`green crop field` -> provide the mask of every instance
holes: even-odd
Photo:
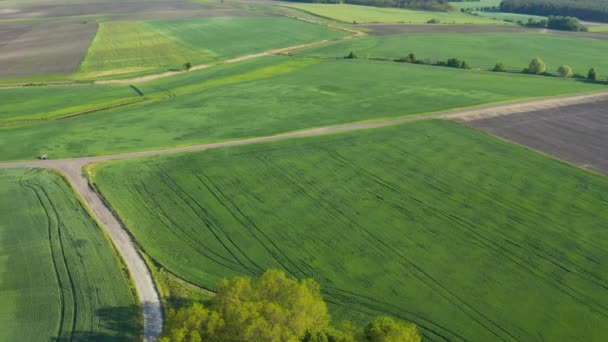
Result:
[[[413,52],[418,59],[444,60],[453,57],[465,59],[472,67],[491,68],[499,61],[503,62],[508,69],[522,71],[534,57],[540,57],[545,61],[550,72],[555,72],[560,65],[565,64],[570,65],[576,73],[586,74],[589,68],[594,67],[600,70],[608,70],[608,60],[601,54],[596,53],[608,49],[608,40],[590,39],[563,36],[520,33],[494,33],[490,34],[431,34],[397,35],[358,38],[346,41],[328,44],[321,47],[306,50],[298,51],[298,55],[310,55],[334,57],[344,56],[351,51],[362,57],[379,57],[398,58]]]
[[[97,34],[81,67],[79,76],[83,78],[96,78],[120,74],[129,75],[171,69],[180,69],[184,63],[189,62],[196,64],[207,63],[258,52],[345,36],[346,32],[332,30],[324,27],[286,18],[227,18],[140,22],[110,22],[102,23]]]
[[[329,39],[333,39],[346,36],[347,32],[328,29],[322,26],[282,17],[260,17],[258,18],[213,18],[201,20],[157,21],[149,22],[148,25],[157,31],[189,47],[204,50],[210,60],[218,60],[241,56],[246,54],[257,53],[278,48],[286,47]]]
[[[75,86],[30,87],[12,88],[0,88],[0,96],[3,100],[0,106],[0,125],[27,121],[44,120],[81,114],[101,109],[138,101],[142,99],[134,90],[127,86],[89,85]]]
[[[476,14],[474,15],[486,17],[498,20],[509,21],[514,22],[521,21],[525,23],[530,19],[537,21],[544,20],[548,17],[523,14],[510,13],[500,12],[483,12],[477,11],[472,13]]]
[[[496,7],[500,6],[500,4],[501,0],[483,0],[479,1],[472,1],[454,2],[450,2],[450,4],[454,9],[459,10],[462,8],[475,8],[492,7]]]
[[[149,256],[174,273],[198,285],[213,288],[220,278],[237,274],[256,275],[268,268],[282,268],[293,276],[318,279],[335,319],[365,320],[367,315],[390,314],[417,323],[429,340],[567,340],[602,341],[608,321],[608,269],[599,266],[608,263],[608,179],[448,121],[433,120],[385,128],[157,158],[110,162],[93,167],[92,181],[111,204]]]
[[[159,148],[266,135],[327,125],[420,114],[450,109],[525,98],[603,90],[603,85],[547,77],[496,73],[389,62],[305,59],[276,56],[216,67],[139,85],[145,95],[154,97],[155,92],[166,92],[166,99],[154,102],[79,116],[59,121],[51,121],[18,126],[0,126],[0,160],[28,159],[46,152],[53,158],[91,155]]]
[[[386,8],[363,6],[340,4],[303,4],[289,4],[288,7],[299,9],[316,15],[349,23],[355,22],[360,23],[425,23],[432,19],[436,19],[443,24],[507,24],[489,18],[474,16],[458,12],[440,12],[422,11],[392,8]]]
[[[130,288],[130,282],[122,270],[118,258],[114,253],[108,240],[83,208],[66,182],[59,176],[49,171],[16,169],[0,171],[0,341],[132,341],[139,336],[139,309]]]
[[[588,27],[590,33],[591,32],[608,32],[608,25],[593,25]]]
[[[180,68],[184,62],[197,62],[206,58],[194,49],[184,46],[139,22],[117,21],[101,23],[97,33],[80,68],[81,77],[88,78],[99,77],[112,74],[133,73],[157,70],[161,68]]]

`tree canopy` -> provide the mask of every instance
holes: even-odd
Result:
[[[285,0],[292,2],[315,3],[319,3],[336,4],[343,3],[356,5],[360,5],[382,7],[411,8],[414,9],[420,9],[436,11],[447,11],[451,9],[448,0]]]
[[[608,2],[601,0],[503,0],[500,5],[500,12],[519,13],[544,16],[554,15],[575,17],[583,20],[594,21],[608,22]]]
[[[311,279],[299,280],[287,277],[283,272],[276,270],[269,270],[260,277],[253,280],[247,277],[237,277],[222,281],[214,298],[206,305],[199,303],[177,310],[170,310],[167,316],[167,322],[160,342],[237,341],[302,341],[311,342],[332,341],[341,342],[370,341],[389,341],[418,342],[421,338],[415,324],[398,321],[388,317],[380,317],[369,324],[364,331],[356,332],[352,325],[346,322],[339,327],[330,327],[330,315],[321,294],[319,284]]]
[[[524,72],[532,74],[543,74],[546,70],[546,65],[544,61],[542,59],[538,58],[534,58],[530,63],[528,67],[524,71]]]

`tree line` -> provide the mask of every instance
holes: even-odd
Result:
[[[568,31],[588,31],[588,28],[583,25],[578,19],[574,17],[554,16],[549,16],[548,19],[536,20],[531,18],[525,23],[518,21],[518,24],[529,27],[548,28],[548,29]]]
[[[177,310],[170,310],[167,315],[167,322],[159,342],[272,341],[333,342],[421,342],[421,336],[415,324],[386,317],[377,317],[362,329],[358,329],[351,322],[343,322],[337,325],[332,325],[327,306],[322,297],[319,284],[313,279],[298,280],[287,276],[282,271],[269,270],[256,279],[241,276],[223,280],[220,284],[217,293],[208,304],[197,303]]]
[[[310,3],[318,3],[335,4],[342,3],[356,5],[360,5],[382,7],[386,7],[405,8],[426,10],[435,11],[447,11],[451,9],[448,0],[286,0],[284,1]]]
[[[520,73],[548,76],[557,76],[567,78],[571,78],[586,79],[592,81],[597,81],[600,79],[597,70],[591,67],[586,74],[575,73],[571,67],[567,65],[562,65],[557,69],[556,73],[552,73],[547,70],[546,62],[539,58],[532,59],[527,68],[522,69]],[[419,64],[428,65],[449,67],[463,69],[473,69],[465,60],[457,58],[449,58],[445,61],[441,61],[426,59],[418,59],[414,53],[410,53],[405,56],[396,59],[392,59],[395,62]],[[503,62],[497,62],[493,68],[488,70],[496,72],[517,72],[507,70]],[[343,57],[345,59],[357,59],[360,57],[352,50],[349,54]],[[391,59],[378,57],[372,57],[371,60],[390,61]]]
[[[583,20],[604,22],[608,22],[608,2],[600,0],[503,0],[500,5],[500,11],[505,12],[545,16],[554,15],[575,17]]]

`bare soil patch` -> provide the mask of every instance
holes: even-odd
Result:
[[[145,12],[162,12],[181,11],[200,10],[204,9],[208,10],[221,9],[225,6],[209,4],[203,5],[191,3],[184,1],[135,1],[113,2],[93,1],[88,3],[66,4],[49,4],[29,6],[20,8],[19,11],[10,11],[0,12],[0,19],[33,18],[42,18],[106,14],[140,13]]]
[[[84,23],[78,20],[59,20],[55,21],[28,23],[25,27],[23,23],[1,25],[0,36],[0,77],[19,77],[46,74],[55,74],[70,73],[76,71],[86,52],[90,43],[94,36],[97,29],[97,24],[93,22]]]
[[[580,103],[557,108],[544,109],[501,116],[496,116],[477,120],[467,121],[466,124],[483,130],[498,136],[532,148],[588,169],[603,173],[608,175],[608,99],[598,102]]]

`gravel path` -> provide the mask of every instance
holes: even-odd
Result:
[[[137,250],[135,243],[97,193],[90,187],[86,178],[83,174],[83,167],[89,163],[132,158],[154,156],[184,152],[199,151],[223,147],[235,146],[314,136],[346,131],[374,128],[430,119],[453,119],[461,121],[467,121],[544,109],[557,108],[577,104],[608,100],[608,91],[596,93],[522,101],[503,104],[486,105],[473,108],[454,110],[427,115],[339,125],[315,128],[269,136],[167,149],[110,155],[66,159],[13,162],[0,163],[0,168],[30,167],[51,168],[63,173],[79,194],[86,202],[102,226],[108,233],[127,266],[134,282],[143,308],[144,320],[144,341],[154,341],[162,331],[163,316],[159,297],[149,270]]]

